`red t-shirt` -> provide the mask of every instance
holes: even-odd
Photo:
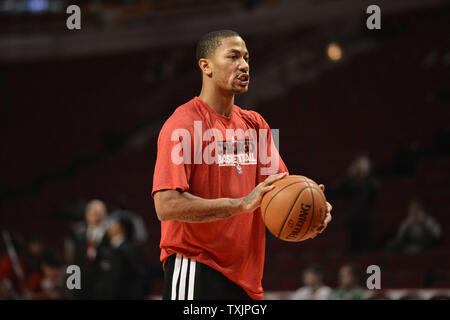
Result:
[[[269,126],[258,112],[244,110],[235,105],[230,118],[217,113],[197,96],[183,105],[178,107],[162,127],[158,140],[157,160],[154,173],[152,197],[156,191],[167,189],[175,189],[208,199],[225,198],[240,198],[249,194],[257,184],[265,180],[269,174],[288,171],[273,143]],[[172,220],[161,222],[161,260],[163,264],[170,255],[178,253],[207,265],[220,272],[243,288],[252,299],[264,299],[261,282],[263,274],[265,247],[265,226],[259,209],[218,221],[203,223],[189,223]]]

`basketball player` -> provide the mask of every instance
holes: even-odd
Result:
[[[155,167],[152,195],[154,199],[156,212],[161,223],[161,258],[164,268],[164,286],[163,299],[264,299],[262,282],[265,248],[265,226],[259,209],[263,195],[274,187],[273,183],[287,175],[288,171],[277,151],[273,149],[269,125],[258,113],[241,109],[234,104],[234,95],[247,92],[250,78],[249,71],[249,53],[243,40],[235,31],[224,30],[205,34],[197,44],[197,61],[202,73],[202,88],[199,96],[178,107],[162,127],[158,140],[157,160]],[[263,174],[261,169],[269,167],[251,157],[251,150],[260,142],[252,138],[238,139],[234,136],[230,138],[225,134],[227,129],[257,130],[266,129],[269,153],[277,164],[270,175]],[[217,161],[210,163],[203,158],[211,141],[220,146],[215,149],[219,156]],[[212,132],[216,140],[211,139],[198,145],[198,128],[202,129],[199,138],[207,136],[206,131]],[[323,231],[331,219],[329,204],[326,218],[319,232]],[[182,152],[182,161],[174,161],[174,156]]]

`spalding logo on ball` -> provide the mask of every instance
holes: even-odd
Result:
[[[298,175],[289,175],[282,179],[275,182],[275,188],[265,194],[263,197],[261,205],[261,212],[265,225],[272,234],[278,238],[286,241],[295,242],[303,241],[313,237],[317,234],[317,229],[321,226],[325,219],[326,213],[326,199],[324,194],[316,182],[306,177]]]

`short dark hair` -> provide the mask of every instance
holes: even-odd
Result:
[[[45,253],[42,258],[41,263],[42,266],[47,266],[55,268],[59,268],[62,264],[60,259],[59,258],[56,253],[50,251]]]
[[[135,231],[133,222],[131,218],[124,213],[123,212],[118,215],[116,222],[121,226],[121,227],[125,234],[126,239],[131,240],[133,240],[135,236]]]
[[[221,39],[232,37],[236,37],[234,36],[241,37],[237,32],[230,30],[217,30],[219,31],[214,31],[206,34],[201,37],[197,44],[196,51],[196,62],[203,58],[209,58],[214,51],[222,44]]]
[[[323,275],[323,270],[322,266],[318,265],[312,265],[308,267],[305,270],[306,272],[310,272],[315,274],[318,275]]]
[[[340,267],[342,268],[346,267],[349,268],[350,272],[355,278],[359,278],[360,269],[358,265],[352,262],[348,262],[350,263],[346,263]]]

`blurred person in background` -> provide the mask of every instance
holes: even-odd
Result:
[[[27,244],[27,252],[25,259],[26,265],[26,269],[28,274],[35,271],[41,271],[40,267],[41,261],[46,251],[46,247],[42,239],[35,235],[29,237]]]
[[[388,245],[388,250],[399,251],[412,254],[424,251],[438,244],[442,236],[442,228],[438,221],[434,218],[426,213],[423,204],[417,200],[412,200],[409,204],[408,213],[407,217],[401,223],[396,236]]]
[[[2,231],[1,236],[2,241],[5,245],[2,253],[0,253],[0,290],[6,295],[8,299],[20,299],[26,292],[26,266],[24,250],[25,246],[22,238],[19,234]]]
[[[64,267],[59,259],[56,254],[48,252],[42,259],[41,266],[43,276],[40,285],[41,290],[39,293],[31,295],[31,299],[38,299],[55,300],[64,298],[65,287],[64,278],[65,274],[64,271]]]
[[[324,284],[323,279],[323,269],[319,266],[311,266],[304,271],[303,276],[303,280],[304,286],[295,291],[291,297],[292,300],[327,300],[332,292],[332,289]]]
[[[147,226],[142,216],[134,212],[130,209],[128,196],[124,194],[120,194],[117,198],[114,210],[109,214],[108,219],[112,221],[121,216],[126,216],[133,222],[134,234],[133,239],[137,246],[137,250],[143,253],[146,249],[148,238]],[[149,294],[155,284],[163,279],[163,273],[159,264],[153,261],[149,261],[148,259],[144,259],[145,276],[145,280],[148,285],[148,289],[146,294]]]
[[[83,299],[88,299],[90,298],[92,286],[95,279],[94,275],[95,271],[95,260],[99,249],[103,246],[108,246],[108,238],[106,234],[106,227],[107,207],[103,201],[95,199],[90,201],[86,206],[85,213],[85,226],[75,234],[73,236],[73,259],[71,259],[75,265],[80,266],[82,276],[81,279],[81,290],[73,290],[74,298]]]
[[[138,249],[134,236],[135,232],[133,223],[130,217],[126,214],[116,215],[116,216],[109,224],[107,231],[109,239],[108,244],[99,248],[96,263],[95,281],[92,290],[92,299],[144,299],[146,292],[146,280],[142,256]]]
[[[13,285],[9,279],[5,278],[0,280],[0,300],[16,300],[21,299],[21,298],[14,289]]]
[[[371,162],[367,155],[359,155],[353,161],[350,166],[344,179],[336,185],[328,189],[328,195],[330,201],[334,201],[338,198],[342,198],[346,201],[345,214],[345,225],[347,234],[349,238],[349,250],[355,253],[371,251],[374,246],[374,216],[376,203],[379,191],[379,183],[377,179],[371,175]]]
[[[330,297],[331,300],[360,300],[365,298],[365,291],[363,287],[359,283],[359,272],[357,267],[353,264],[346,264],[340,267],[338,277],[338,288],[334,290]]]
[[[129,217],[133,223],[134,231],[134,240],[140,245],[144,246],[148,239],[148,235],[146,226],[142,216],[132,211],[129,207],[128,202],[129,202],[128,197],[124,194],[120,194],[117,198],[116,204],[114,209],[111,213],[108,218],[109,219],[113,220],[122,215],[125,215]]]
[[[27,247],[27,254],[25,258],[27,278],[27,298],[33,298],[33,295],[41,292],[41,282],[43,278],[43,272],[41,266],[44,257],[46,253],[46,247],[42,239],[36,235],[32,235],[28,240]]]

